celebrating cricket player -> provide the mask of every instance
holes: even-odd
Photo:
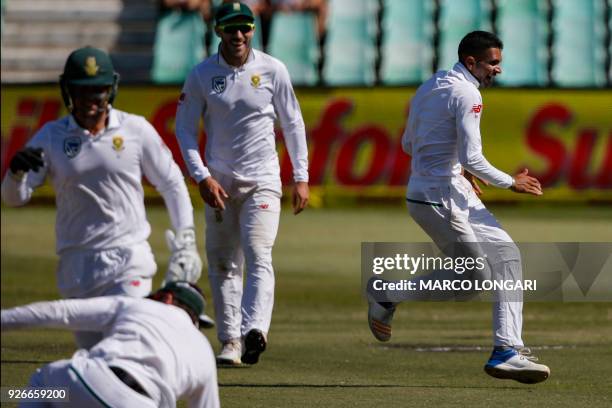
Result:
[[[513,241],[479,199],[481,192],[475,178],[500,188],[538,196],[542,194],[540,183],[528,174],[526,169],[513,177],[493,167],[483,156],[480,131],[480,118],[485,110],[479,88],[491,86],[495,76],[501,73],[503,43],[492,33],[476,31],[464,36],[458,47],[459,60],[451,70],[439,72],[419,87],[412,101],[407,125],[402,140],[403,149],[412,156],[410,176],[407,193],[407,203],[410,214],[442,251],[470,243],[488,243],[499,252],[492,257],[498,260],[491,265],[492,275],[506,279],[520,280],[522,275],[520,253]],[[486,372],[495,378],[512,379],[525,383],[536,383],[546,380],[550,373],[549,367],[533,362],[537,360],[524,346],[522,335],[522,300],[498,300],[493,303],[493,326],[494,350],[485,367]],[[396,304],[387,302],[380,303],[370,300],[369,311],[370,330],[378,340],[387,341],[391,335],[391,323]]]
[[[274,300],[274,274],[271,255],[279,223],[281,190],[279,162],[275,147],[274,120],[279,117],[293,168],[293,207],[295,215],[305,208],[309,196],[305,128],[298,102],[295,96],[286,67],[276,59],[250,47],[255,27],[253,14],[246,4],[234,2],[221,5],[216,15],[216,33],[221,39],[219,52],[195,67],[186,80],[179,101],[176,120],[176,133],[182,153],[191,175],[198,183],[201,196],[206,203],[206,249],[219,338],[223,346],[216,360],[221,364],[255,364],[266,347]],[[204,164],[198,149],[199,122],[203,117],[207,138]],[[243,264],[246,264],[246,284],[243,291]]]
[[[175,281],[167,284],[148,298],[136,298],[124,296],[110,296],[35,303],[1,311],[1,331],[39,327],[68,328],[73,330],[103,332],[103,339],[89,350],[80,349],[69,359],[52,362],[39,369],[31,376],[28,388],[66,389],[65,400],[53,404],[40,401],[31,403],[32,406],[85,407],[154,407],[175,408],[177,400],[186,399],[189,408],[215,408],[220,406],[214,353],[206,337],[197,329],[198,317],[204,312],[205,300],[198,286],[185,281]]]
[[[146,218],[142,182],[143,174],[164,197],[174,231],[167,231],[166,235],[172,254],[164,281],[185,280],[196,283],[200,276],[202,264],[196,248],[192,204],[181,172],[157,132],[144,118],[114,109],[111,105],[116,95],[119,78],[107,53],[95,48],[85,47],[70,53],[60,80],[61,93],[70,114],[43,126],[13,159],[2,183],[2,198],[7,205],[20,206],[29,202],[34,189],[42,185],[48,175],[56,193],[56,251],[60,258],[57,270],[57,282],[60,294],[65,298],[83,298],[109,295],[146,296],[151,292],[152,278],[157,268],[148,240],[151,228]],[[78,346],[89,348],[101,338],[100,333],[76,333]]]

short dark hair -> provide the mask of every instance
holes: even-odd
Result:
[[[483,54],[488,48],[494,48],[503,49],[503,43],[495,34],[484,31],[474,31],[467,34],[461,41],[458,48],[458,54],[459,60],[463,62],[466,57],[471,56],[478,56]]]

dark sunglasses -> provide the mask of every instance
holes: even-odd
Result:
[[[243,34],[248,33],[256,28],[254,23],[228,23],[230,24],[220,25],[217,27],[222,31],[227,34],[235,34],[238,30]]]

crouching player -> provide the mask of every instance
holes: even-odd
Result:
[[[197,328],[199,318],[205,307],[205,300],[200,289],[195,285],[185,281],[175,281],[167,284],[147,298],[115,296],[41,302],[1,311],[1,331],[23,328],[40,327],[68,328],[73,330],[102,332],[103,339],[89,350],[80,349],[70,359],[55,361],[39,369],[32,375],[28,387],[66,388],[68,402],[57,402],[59,407],[175,407],[177,400],[186,399],[189,407],[215,408],[220,406],[219,401],[216,366],[213,351],[205,336]],[[46,406],[36,401],[36,407]]]

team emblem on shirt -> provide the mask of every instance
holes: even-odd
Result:
[[[217,76],[212,78],[212,87],[215,93],[219,94],[223,92],[225,90],[226,86],[226,78],[223,76]]]
[[[92,77],[97,75],[99,68],[99,67],[94,56],[90,56],[86,58],[84,69],[87,75]]]
[[[72,159],[77,156],[81,149],[81,139],[77,136],[72,136],[74,137],[69,137],[65,139],[63,144],[64,152],[68,158]]]
[[[122,151],[125,147],[124,146],[124,141],[122,137],[117,135],[118,136],[114,136],[112,140],[113,149],[117,152],[118,152]]]
[[[259,75],[255,74],[251,76],[251,84],[254,88],[258,88],[260,84],[261,80],[261,78]]]

